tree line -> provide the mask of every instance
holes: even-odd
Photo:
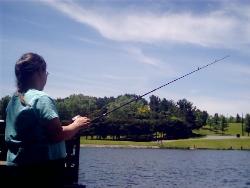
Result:
[[[100,139],[111,138],[117,140],[144,140],[167,139],[187,138],[193,135],[192,130],[200,128],[207,124],[214,129],[223,132],[227,130],[229,122],[237,122],[241,120],[238,113],[236,117],[226,117],[217,113],[212,116],[205,111],[203,111],[195,107],[192,102],[191,102],[186,99],[181,99],[176,102],[172,100],[162,99],[155,95],[151,95],[148,101],[144,99],[137,100],[134,102],[109,114],[98,121],[93,123],[91,127],[80,134],[93,137],[95,136]],[[132,94],[127,94],[116,97],[94,97],[81,94],[75,94],[68,97],[55,99],[56,104],[61,121],[65,122],[78,114],[84,116],[94,118],[111,110],[131,100],[140,97]],[[6,114],[5,110],[10,98],[9,96],[5,96],[0,101],[0,119],[5,119]],[[250,132],[250,116],[248,113],[245,117],[245,128],[248,133]]]
[[[193,106],[193,104],[185,99],[181,99],[176,104],[174,101],[165,99],[166,98],[161,99],[158,97],[153,95],[149,97],[149,102],[144,99],[137,100],[134,102],[115,111],[97,122],[94,122],[91,128],[81,133],[84,135],[96,136],[100,139],[104,139],[108,137],[118,140],[126,139],[127,140],[150,140],[162,138],[186,138],[192,136],[192,130],[202,127],[206,122],[209,114],[205,111],[202,111]],[[57,106],[61,119],[69,119],[77,114],[86,115],[93,118],[112,110],[131,100],[140,97],[132,94],[126,94],[115,97],[109,97],[99,98],[81,95],[72,95],[63,99],[57,99]]]

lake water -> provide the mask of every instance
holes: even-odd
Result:
[[[178,150],[156,149],[128,149],[106,148],[81,148],[80,161],[79,182],[87,186],[87,188],[96,187],[119,187],[154,188],[168,187],[171,188],[250,188],[250,151],[239,151],[199,150]]]

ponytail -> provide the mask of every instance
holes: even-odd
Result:
[[[39,55],[35,53],[24,53],[16,63],[15,66],[15,70],[17,89],[17,94],[22,104],[25,106],[30,105],[25,102],[23,93],[27,91],[29,89],[28,87],[28,83],[31,78],[36,71],[44,70],[45,72],[46,68],[46,63],[44,59]]]

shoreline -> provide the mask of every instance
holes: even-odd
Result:
[[[104,148],[121,149],[166,149],[173,150],[171,149],[182,150],[226,150],[231,151],[235,150],[246,151],[250,151],[250,149],[246,149],[242,148],[243,149],[233,148],[208,148],[190,147],[170,147],[162,146],[164,147],[158,146],[145,146],[127,145],[107,145],[89,144],[81,144],[80,147],[83,148]]]
[[[131,145],[113,145],[97,144],[81,144],[80,147],[83,148],[91,147],[92,148],[130,148],[145,149],[159,149],[162,147],[156,146],[147,146]]]
[[[204,137],[206,138],[202,138],[175,140],[164,140],[161,142],[144,142],[122,141],[100,140],[82,140],[80,146],[80,147],[85,148],[123,148],[146,149],[172,149],[195,150],[235,150],[250,151],[250,137],[235,138],[231,137]]]

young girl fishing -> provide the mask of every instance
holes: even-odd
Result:
[[[46,84],[48,75],[46,62],[41,56],[35,53],[24,53],[15,65],[15,71],[17,86],[17,90],[13,95],[6,109],[7,115],[6,120],[5,139],[8,149],[6,162],[9,166],[18,166],[16,173],[8,180],[10,185],[13,184],[23,185],[27,187],[34,187],[38,186],[49,187],[63,187],[63,178],[64,160],[66,156],[65,141],[66,140],[70,139],[80,131],[80,130],[88,127],[90,123],[90,118],[78,116],[72,123],[67,126],[61,126],[61,124],[55,103],[51,97],[43,91]]]

